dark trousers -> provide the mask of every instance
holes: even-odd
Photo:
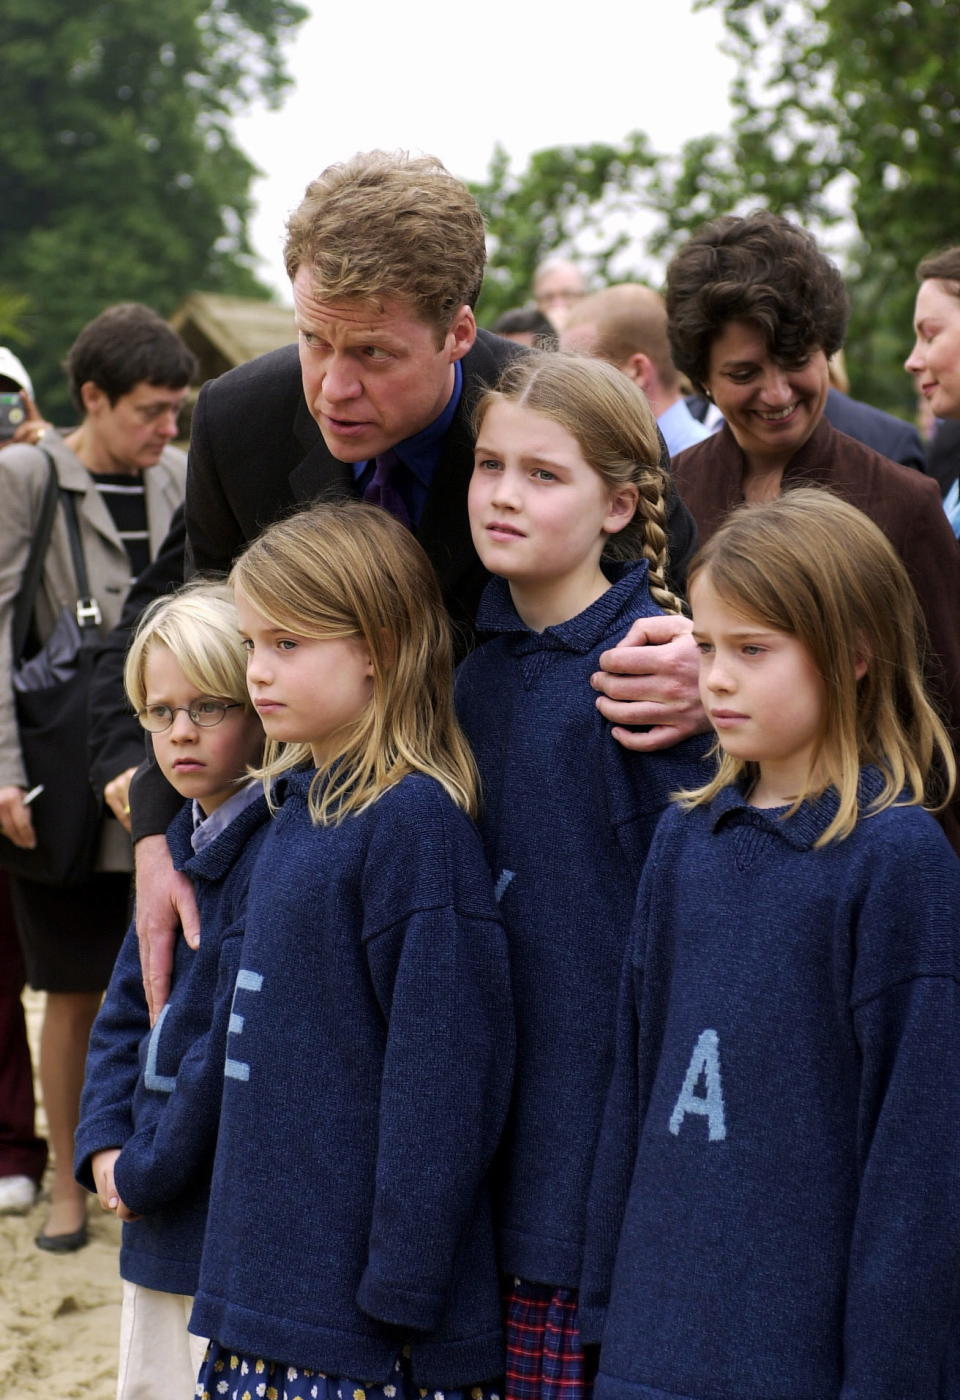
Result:
[[[0,871],[0,1177],[24,1175],[39,1183],[46,1165],[47,1149],[45,1141],[35,1135],[35,1104],[31,1061],[21,996],[25,983],[25,973],[11,905],[6,874]]]

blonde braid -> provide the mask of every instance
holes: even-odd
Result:
[[[647,473],[638,481],[639,497],[635,523],[643,526],[638,532],[643,558],[647,560],[649,568],[648,576],[650,591],[655,602],[668,613],[677,614],[684,612],[683,601],[669,589],[666,582],[666,572],[668,556],[668,537],[666,525],[665,478],[661,471]]]

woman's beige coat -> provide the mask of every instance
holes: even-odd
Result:
[[[12,619],[32,540],[39,521],[49,471],[47,459],[41,448],[19,444],[0,449],[0,785],[29,786],[29,775],[24,771],[17,733],[12,686]],[[108,509],[85,467],[59,436],[48,434],[43,445],[53,456],[61,488],[75,493],[90,590],[101,608],[104,635],[116,625],[130,581],[129,559]],[[34,613],[42,640],[50,633],[63,606],[75,603],[77,592],[63,510],[58,508]],[[166,448],[159,462],[143,471],[151,559],[165,536],[172,513],[184,495],[186,459],[178,449]],[[130,855],[124,832],[113,819],[106,824],[111,833],[110,850],[101,851],[100,868],[125,868]],[[126,844],[127,862],[118,859]]]

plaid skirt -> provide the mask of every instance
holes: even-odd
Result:
[[[580,1343],[576,1291],[513,1278],[508,1283],[503,1295],[506,1350],[505,1400],[590,1400],[593,1378]]]

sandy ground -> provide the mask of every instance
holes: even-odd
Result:
[[[88,1207],[90,1244],[72,1255],[56,1256],[39,1251],[32,1242],[44,1219],[46,1206],[42,1199],[27,1217],[0,1216],[0,1400],[112,1400],[115,1394],[120,1285],[117,1266],[120,1226],[113,1216],[102,1213],[92,1197]],[[35,1047],[43,996],[27,992],[25,999],[31,1038]],[[41,1104],[38,1131],[45,1132]]]

